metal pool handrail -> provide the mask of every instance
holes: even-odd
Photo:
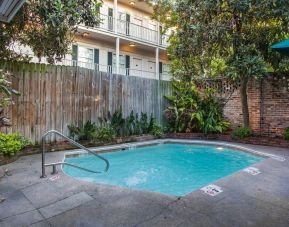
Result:
[[[100,173],[107,172],[109,168],[110,165],[108,160],[101,156],[97,154],[80,144],[61,133],[55,130],[51,130],[47,132],[42,136],[42,174],[41,178],[45,178],[46,176],[45,171],[45,167],[48,166],[53,166],[53,170],[52,174],[56,174],[57,173],[56,166],[59,165],[66,165],[86,171],[93,173]],[[77,165],[72,164],[65,162],[60,162],[45,164],[45,138],[51,134],[55,134],[65,139],[77,147],[86,151],[91,154],[92,154],[102,160],[106,163],[106,167],[105,167],[104,171],[95,171],[81,167]]]

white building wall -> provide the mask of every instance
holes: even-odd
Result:
[[[127,46],[120,46],[120,55],[130,55],[130,75],[154,78],[158,79],[155,73],[156,69],[156,62],[155,52],[153,47],[149,50],[142,50],[131,48]],[[80,36],[76,38],[76,44],[83,47],[88,48],[95,49],[93,48],[99,49],[99,60],[100,70],[103,71],[107,70],[108,58],[108,52],[116,53],[116,48],[115,43],[106,42],[102,40],[98,40],[94,38],[87,38]],[[157,30],[158,28],[157,22],[150,20],[150,15],[146,13],[123,4],[118,4],[118,13],[128,13],[130,16],[130,22],[133,23],[138,24],[146,28]],[[38,58],[34,56],[32,50],[28,47],[20,46],[15,48],[19,50],[19,52],[27,54],[32,57],[32,62],[39,62]],[[108,15],[108,9],[110,8],[114,9],[113,1],[104,1],[104,3],[100,10],[101,14]],[[163,74],[168,74],[168,63],[167,57],[160,56],[160,60],[163,64]],[[71,54],[67,54],[63,62],[56,63],[58,64],[65,64],[72,65],[72,58]],[[46,59],[42,58],[40,62],[43,63],[47,63]],[[119,73],[125,73],[122,68]],[[87,65],[78,65],[84,67]],[[113,13],[115,17],[115,12],[113,12]],[[155,37],[152,37],[153,40]]]

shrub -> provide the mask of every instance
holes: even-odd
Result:
[[[130,115],[124,118],[121,110],[117,110],[112,115],[109,111],[107,117],[99,118],[99,127],[94,123],[88,120],[83,127],[78,127],[74,125],[68,125],[69,133],[69,137],[75,140],[89,140],[91,141],[96,140],[106,142],[110,141],[116,137],[123,136],[128,136],[146,134],[151,134],[158,137],[161,137],[163,133],[162,127],[158,124],[152,114],[150,115],[150,119],[148,119],[148,115],[145,113],[138,114],[131,111]]]
[[[286,128],[285,128],[284,132],[284,136],[285,140],[289,140],[289,127],[288,127]]]
[[[96,140],[103,142],[108,142],[114,139],[116,135],[115,136],[115,132],[114,128],[113,128],[109,126],[103,126],[105,127],[101,127],[97,128],[96,136]]]
[[[248,137],[252,135],[252,130],[250,128],[246,127],[237,127],[239,128],[235,128],[232,133],[232,138],[237,139],[242,139]]]
[[[231,124],[223,118],[223,112],[224,100],[223,100],[215,95],[215,89],[209,89],[201,90],[192,82],[186,82],[172,81],[173,91],[173,95],[165,97],[169,103],[169,107],[165,111],[165,115],[168,125],[168,132],[192,132],[215,133],[221,133],[228,129]]]
[[[21,134],[17,133],[12,133],[8,134],[0,133],[0,153],[2,153],[6,155],[14,155],[21,150],[27,146],[31,144],[31,142],[23,137]]]
[[[74,125],[70,125],[68,126],[69,132],[69,137],[75,140],[93,140],[96,138],[97,128],[96,124],[90,121],[87,121],[83,127],[78,127]]]
[[[161,126],[159,124],[155,123],[151,126],[150,133],[150,134],[157,137],[157,138],[161,138],[163,134],[163,130]]]
[[[147,134],[148,132],[149,125],[148,121],[148,117],[146,113],[141,113],[140,124],[142,134]]]

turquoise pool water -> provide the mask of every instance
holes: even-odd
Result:
[[[135,148],[130,150],[111,152],[102,154],[102,156],[108,159],[110,163],[110,168],[107,173],[99,174],[90,173],[68,166],[64,166],[63,170],[67,174],[76,178],[104,184],[114,185],[162,193],[172,195],[181,196],[207,185],[221,178],[251,165],[263,159],[264,158],[229,148],[224,148],[213,146],[197,145],[175,144],[161,144],[159,145]],[[90,155],[81,155],[83,156],[66,158],[66,162],[79,165],[94,170],[102,170],[104,166],[103,162]]]

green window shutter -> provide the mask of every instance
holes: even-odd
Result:
[[[163,27],[161,26],[159,26],[159,40],[160,38],[159,42],[162,46],[163,40],[163,36],[162,31],[163,33]]]
[[[78,57],[78,46],[76,45],[72,45],[72,59],[73,61],[77,61]]]
[[[130,22],[130,14],[126,14],[126,22]]]
[[[108,59],[107,64],[110,66],[112,66],[112,52],[108,52]]]
[[[73,46],[72,44],[72,64],[73,66],[77,66],[78,56],[78,46],[74,44]]]
[[[130,33],[130,15],[128,14],[126,14],[126,35],[129,35]]]
[[[108,15],[109,17],[113,17],[113,8],[108,8]]]
[[[99,49],[94,49],[94,69],[98,71],[99,71]]]
[[[159,62],[159,73],[162,74],[163,72],[163,63],[161,62]]]
[[[109,30],[113,30],[113,8],[108,8],[108,28]]]
[[[107,68],[108,73],[112,73],[112,52],[108,52],[108,56],[107,63],[108,67]]]
[[[130,67],[130,56],[128,55],[125,56],[125,61],[126,75],[128,76],[129,75]]]
[[[99,49],[94,49],[94,62],[95,64],[99,64]]]

